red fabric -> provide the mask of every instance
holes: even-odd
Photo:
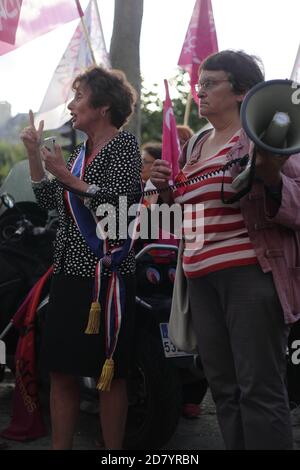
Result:
[[[20,15],[22,3],[23,0],[17,0],[9,2],[4,2],[0,7],[0,41],[14,45],[15,43],[16,34]]]
[[[12,18],[3,20],[3,12],[0,11],[0,24],[5,28],[2,32],[2,38],[0,35],[0,55],[6,54],[15,49],[41,35],[46,33],[63,24],[82,16],[82,12],[78,0],[77,3],[69,0],[60,0],[55,2],[55,4],[50,4],[53,2],[43,2],[40,0],[22,0],[22,6],[21,10],[16,5],[21,2],[14,1],[5,2],[7,10],[9,4],[9,15],[13,10],[13,4],[15,4],[15,8],[19,10],[19,21],[11,25]],[[12,38],[15,35],[13,42],[7,40],[8,37]],[[15,29],[15,32],[12,28],[12,25]]]
[[[28,295],[14,316],[13,322],[20,330],[20,335],[15,356],[16,364],[16,381],[13,402],[13,414],[11,422],[8,428],[1,432],[1,436],[5,438],[20,441],[24,441],[38,438],[44,436],[46,432],[40,408],[37,386],[35,355],[35,317],[41,294],[43,287],[53,270],[52,265],[47,272],[40,278]]]

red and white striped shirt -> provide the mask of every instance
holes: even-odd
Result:
[[[224,204],[221,199],[221,188],[223,176],[223,171],[217,174],[187,186],[182,190],[175,190],[175,202],[183,204],[184,214],[184,227],[185,247],[183,255],[183,267],[185,274],[188,278],[199,277],[211,272],[230,267],[253,264],[257,264],[257,258],[248,234],[240,208],[239,201],[232,204]],[[227,144],[220,149],[218,153],[202,161],[194,161],[193,156],[182,170],[186,178],[198,176],[211,172],[227,164],[226,155],[239,138],[239,133],[236,133]],[[236,192],[231,186],[232,178],[228,169],[224,177],[224,193],[226,198],[230,197]],[[194,243],[190,243],[188,239],[193,230],[199,235]]]

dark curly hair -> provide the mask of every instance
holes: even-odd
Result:
[[[83,73],[77,76],[73,82],[72,88],[75,92],[81,84],[88,87],[91,91],[90,103],[93,108],[97,108],[103,106],[109,106],[109,110],[111,118],[111,123],[118,129],[125,124],[132,113],[136,102],[136,93],[134,89],[127,80],[125,75],[121,70],[111,69],[105,69],[99,66],[92,66]]]
[[[215,71],[225,71],[227,74],[232,86],[233,91],[238,94],[247,92],[249,90],[255,85],[263,81],[264,81],[264,70],[262,62],[258,57],[246,53],[243,51],[225,50],[208,56],[201,64],[199,70],[199,75],[202,70]]]
[[[145,143],[144,143],[141,149],[141,150],[146,152],[152,157],[155,159],[161,159],[162,153],[162,144],[158,142],[147,142]]]

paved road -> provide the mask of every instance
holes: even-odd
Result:
[[[202,407],[202,413],[200,418],[195,420],[188,420],[181,418],[176,431],[170,441],[164,446],[164,450],[219,450],[224,448],[222,439],[218,428],[214,406],[209,393],[208,393],[203,402]],[[80,418],[75,438],[74,449],[78,450],[82,449],[89,450],[93,450],[97,449],[98,423],[95,416],[81,412]],[[0,429],[4,429],[8,425],[10,418],[11,404],[14,385],[12,379],[8,378],[5,382],[0,383]],[[48,450],[50,447],[50,436],[45,437],[28,443],[21,443],[0,439],[0,444],[8,450]],[[295,449],[300,449],[300,407],[292,412]],[[46,414],[47,425],[50,427],[48,414]]]

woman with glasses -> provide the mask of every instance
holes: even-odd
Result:
[[[238,164],[230,166],[224,173],[217,171],[227,163],[254,151],[252,145],[241,126],[240,107],[247,91],[265,79],[257,59],[241,51],[226,50],[210,56],[200,65],[198,91],[200,114],[210,122],[213,128],[195,144],[190,157],[176,180],[181,181],[210,173],[210,177],[204,178],[170,192],[162,192],[161,197],[170,204],[174,200],[182,205],[187,215],[199,229],[204,226],[203,237],[190,244],[186,237],[182,261],[188,287],[193,326],[197,337],[198,348],[216,407],[220,427],[227,449],[292,449],[292,435],[288,397],[285,384],[287,339],[290,325],[300,317],[300,291],[296,276],[300,269],[296,254],[296,233],[300,228],[300,220],[294,215],[299,213],[300,187],[300,156],[278,157],[257,149],[254,181],[250,192],[239,199],[231,182],[244,168],[245,158]],[[167,162],[156,160],[152,166],[151,181],[159,188],[165,187],[170,176],[170,169]],[[196,204],[203,204],[204,212],[200,211],[202,219],[197,217]],[[222,182],[224,191],[221,198]]]

